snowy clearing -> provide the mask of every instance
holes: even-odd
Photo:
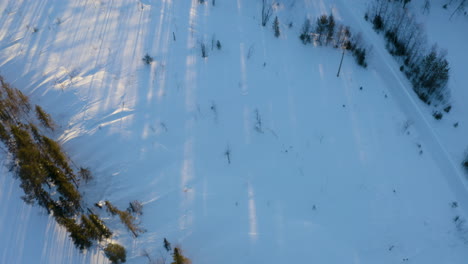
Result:
[[[81,189],[89,205],[107,199],[124,209],[132,199],[144,202],[142,225],[147,231],[135,240],[122,226],[114,238],[128,248],[127,263],[148,263],[141,251],[147,250],[153,258],[168,257],[162,250],[163,237],[180,246],[193,263],[288,263],[299,262],[328,263],[464,263],[468,257],[468,227],[465,222],[468,203],[467,181],[460,164],[468,144],[467,108],[467,91],[463,89],[468,54],[464,49],[467,18],[454,17],[452,32],[443,26],[433,26],[434,21],[449,23],[444,11],[434,4],[432,12],[420,18],[427,26],[429,39],[448,49],[452,72],[450,84],[455,109],[441,121],[433,120],[430,109],[418,100],[394,59],[386,52],[383,38],[372,30],[372,25],[363,19],[367,1],[325,0],[279,0],[272,13],[279,18],[281,35],[275,38],[271,23],[261,27],[261,0],[217,0],[214,7],[209,0],[202,4],[197,0],[85,0],[1,0],[0,6],[0,75],[49,112],[60,127],[55,135],[75,162],[92,170],[95,179]],[[23,203],[18,181],[1,165],[0,195],[0,263],[107,263],[105,256],[97,250],[80,254],[60,227],[44,212]],[[355,32],[362,32],[364,40],[373,47],[367,69],[358,66],[349,54],[345,55],[340,77],[336,76],[342,53],[334,49],[302,44],[299,39],[300,28],[306,16],[314,21],[320,14],[331,13]],[[149,54],[155,60],[147,66],[142,59]],[[201,43],[206,45],[208,57],[202,58]],[[417,11],[422,1],[414,1],[409,6]],[[220,49],[213,44],[220,40]],[[460,122],[456,129],[451,125]]]

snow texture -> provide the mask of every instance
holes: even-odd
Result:
[[[433,120],[430,108],[418,100],[394,59],[386,52],[383,40],[363,18],[366,7],[365,0],[279,0],[273,7],[273,16],[279,17],[281,36],[275,39],[271,24],[261,27],[261,0],[217,0],[213,7],[210,0],[201,5],[198,0],[1,0],[0,5],[0,74],[49,112],[60,127],[55,135],[75,163],[91,169],[95,179],[81,189],[90,205],[100,200],[108,200],[125,209],[130,201],[139,200],[144,204],[142,224],[148,231],[135,240],[121,225],[114,239],[127,246],[129,263],[148,263],[141,250],[147,250],[153,258],[168,257],[162,250],[163,237],[180,246],[193,263],[465,263],[468,258],[468,228],[465,223],[468,201],[467,184],[460,163],[468,145],[466,71],[467,18],[456,16],[448,20],[450,13],[433,4],[430,14],[421,14],[422,1],[412,1],[409,6],[426,26],[429,40],[448,50],[452,73],[450,84],[454,109],[440,121]],[[22,202],[18,181],[3,167],[0,182],[0,263],[107,263],[105,256],[96,249],[82,254],[74,248],[65,231],[43,212]],[[365,42],[373,46],[367,70],[357,66],[350,54],[345,55],[340,77],[336,76],[342,53],[329,47],[304,46],[299,40],[300,28],[306,16],[314,21],[318,15],[332,12],[339,23],[351,26],[352,32],[362,32]],[[147,53],[155,60],[147,66],[142,60]],[[201,43],[206,45],[208,57],[202,58]],[[217,39],[223,46],[216,48]]]

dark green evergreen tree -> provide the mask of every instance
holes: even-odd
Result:
[[[277,39],[280,35],[280,30],[278,17],[276,16],[274,21],[273,24],[273,28],[275,37],[277,37]]]

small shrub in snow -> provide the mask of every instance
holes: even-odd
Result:
[[[147,54],[143,57],[142,61],[143,60],[145,64],[149,65],[154,61],[153,57],[152,57],[148,54]]]
[[[217,39],[216,46],[218,50],[221,50],[222,48],[222,46],[220,41],[218,40]]]
[[[262,133],[263,133],[262,120],[258,109],[256,109],[255,112],[255,123],[254,127],[257,132]]]
[[[374,15],[374,18],[372,22],[375,30],[378,31],[382,30],[383,28],[383,21],[381,16],[380,15],[376,15],[375,17]]]
[[[130,202],[129,205],[128,211],[135,214],[140,215],[144,214],[143,213],[143,206],[141,202],[137,200]]]
[[[229,146],[227,146],[225,151],[224,154],[226,157],[229,165],[231,162],[231,151]]]
[[[254,45],[252,45],[254,44],[250,45],[247,53],[247,59],[249,59],[253,56],[254,52]]]
[[[438,111],[434,111],[433,113],[433,117],[437,120],[441,120],[443,116],[443,115],[442,113]]]
[[[81,179],[85,181],[85,183],[87,183],[93,178],[91,173],[89,169],[87,168],[85,168],[81,167],[78,173],[78,175],[79,175]]]
[[[208,56],[208,52],[205,44],[203,43],[202,42],[200,46],[201,48],[201,53],[203,58],[209,57]]]

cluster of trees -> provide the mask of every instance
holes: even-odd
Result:
[[[100,242],[111,237],[112,233],[99,216],[90,211],[87,213],[83,213],[82,197],[78,189],[81,180],[88,181],[91,177],[90,170],[81,167],[76,175],[71,166],[68,158],[58,143],[45,135],[43,133],[54,129],[54,124],[50,116],[39,106],[34,106],[35,114],[31,113],[33,109],[27,96],[17,89],[13,88],[0,76],[0,142],[0,148],[11,156],[11,169],[20,181],[20,186],[24,192],[23,200],[29,204],[38,205],[52,214],[58,224],[64,227],[77,248],[83,250],[90,248],[94,243]],[[135,205],[135,210],[142,210]]]
[[[201,54],[202,58],[207,58],[209,55],[209,47],[207,43],[206,45],[204,41],[200,42],[200,46]],[[211,51],[213,52],[214,49],[220,50],[222,49],[222,45],[220,41],[221,40],[217,40],[215,35],[212,36],[211,45]]]
[[[113,234],[110,230],[105,224],[96,214],[91,213],[89,214],[81,214],[80,221],[81,222],[77,222],[78,216],[74,218],[60,217],[56,219],[59,224],[65,227],[70,234],[70,237],[74,243],[77,248],[81,250],[89,249],[94,243],[102,242],[112,237]]]
[[[38,106],[35,107],[38,121],[31,117],[30,113],[32,108],[28,98],[20,91],[11,87],[0,78],[1,85],[0,94],[0,139],[13,158],[11,168],[20,180],[20,184],[25,194],[22,199],[29,204],[37,204],[45,208],[48,212],[61,217],[72,217],[81,211],[81,196],[78,190],[78,180],[59,144],[43,134],[36,124],[40,122],[47,129],[53,129],[51,117]]]
[[[167,258],[167,254],[170,254],[172,257],[172,261],[168,262],[171,264],[190,264],[192,263],[190,259],[184,256],[182,251],[179,246],[178,248],[177,246],[173,248],[172,247],[171,243],[165,238],[164,237],[163,243],[163,247],[165,251],[165,255],[163,250],[159,250],[159,256],[157,259],[153,259],[153,258],[145,249],[142,253],[142,256],[144,256],[148,259],[148,263],[168,263]]]
[[[339,48],[344,50],[348,50],[353,54],[359,66],[367,67],[366,57],[367,51],[363,44],[362,38],[360,34],[353,36],[348,26],[345,26],[336,22],[334,17],[332,14],[328,15],[324,14],[318,18],[314,24],[308,19],[306,19],[302,27],[300,36],[299,37],[303,44],[308,44],[313,43],[317,45],[324,45],[326,46],[331,45],[335,48]]]
[[[52,214],[57,223],[65,228],[74,244],[79,250],[85,250],[97,243],[112,263],[124,263],[126,259],[126,251],[124,247],[116,243],[108,242],[113,233],[100,217],[88,207],[85,213],[81,195],[78,189],[81,181],[86,182],[93,178],[88,168],[79,168],[77,174],[71,167],[71,162],[57,142],[44,135],[54,129],[54,124],[51,116],[38,106],[32,107],[28,98],[20,90],[13,88],[0,77],[0,149],[11,156],[11,169],[20,180],[20,185],[25,194],[22,198],[26,203],[38,205]],[[139,226],[138,216],[143,214],[143,205],[138,200],[130,202],[126,211],[120,210],[108,201],[104,201],[108,212],[112,216],[119,216],[120,220],[135,237],[146,231]],[[187,264],[191,263],[189,259],[183,256],[180,249],[175,247],[172,254],[173,260],[172,264]],[[172,249],[170,244],[165,238],[164,246],[168,253]]]
[[[438,50],[435,45],[430,48],[426,47],[427,39],[421,25],[417,23],[404,7],[406,2],[402,1],[375,0],[365,15],[365,19],[373,23],[374,29],[378,32],[383,32],[387,43],[387,48],[391,54],[397,58],[402,64],[400,68],[411,82],[414,90],[420,99],[429,105],[433,102],[440,103],[446,112],[450,111],[450,106],[446,101],[448,94],[447,84],[449,79],[449,64],[446,58],[446,52]]]
[[[88,214],[81,214],[79,223],[71,218],[60,218],[56,220],[62,225],[65,226],[76,247],[82,250],[90,248],[94,242],[103,243],[104,253],[112,263],[122,263],[126,262],[126,251],[124,247],[116,243],[107,243],[107,239],[111,238],[113,234],[112,232],[99,217],[98,215],[88,208]],[[138,226],[136,215],[141,215],[143,206],[139,201],[134,201],[130,203],[129,208],[125,211],[121,211],[108,201],[106,201],[105,204],[110,215],[114,216],[118,215],[121,221],[135,237],[146,231]]]

